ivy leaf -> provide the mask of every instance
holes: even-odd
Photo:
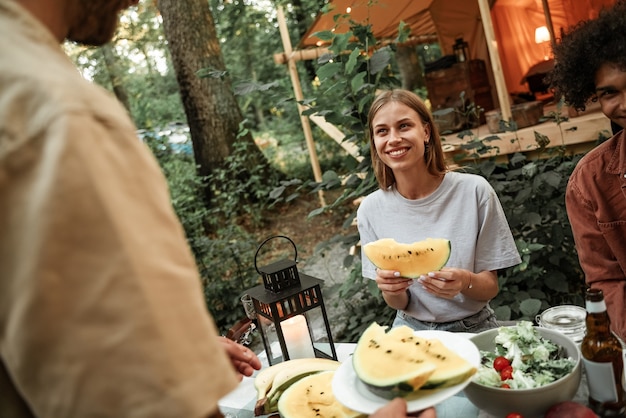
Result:
[[[211,68],[202,68],[196,72],[196,76],[200,78],[208,78],[223,79],[228,75],[228,71],[218,70]]]
[[[334,32],[327,30],[325,31],[320,31],[313,33],[312,37],[316,37],[323,41],[331,41],[334,37],[335,36]]]
[[[262,84],[251,82],[242,82],[237,84],[234,89],[235,94],[240,96],[249,94],[258,91],[266,91],[274,87],[276,87],[280,84],[276,81],[268,83]]]
[[[569,292],[569,287],[566,278],[561,274],[557,274],[557,272],[553,272],[552,274],[548,275],[545,279],[545,283],[548,288],[565,294]]]
[[[520,304],[520,311],[525,315],[529,317],[534,317],[538,313],[541,308],[541,301],[537,299],[525,299]]]
[[[356,75],[356,76],[352,78],[351,83],[351,88],[353,92],[353,93],[357,93],[360,89],[365,83],[365,72],[361,72]]]
[[[410,26],[408,25],[403,21],[401,21],[398,26],[398,37],[396,38],[396,42],[399,43],[403,43],[407,41],[409,36],[410,36],[411,30]]]
[[[511,310],[509,306],[507,305],[503,305],[505,306],[500,306],[494,309],[497,318],[505,321],[510,320],[511,316]]]
[[[322,80],[327,80],[332,77],[336,75],[341,69],[341,63],[332,62],[324,65],[319,68],[317,72],[318,77]]]
[[[377,74],[385,68],[389,64],[391,59],[391,55],[388,47],[384,47],[375,51],[370,59],[370,71],[373,75]]]
[[[310,218],[318,215],[322,213],[325,209],[324,207],[320,207],[313,210],[308,214],[308,218]]]
[[[526,160],[526,156],[524,154],[517,152],[516,152],[509,160],[512,165],[516,165]]]
[[[554,188],[558,188],[560,185],[561,181],[563,177],[560,173],[554,171],[550,171],[543,174],[542,177],[546,182]]]
[[[522,172],[525,176],[530,177],[534,177],[534,176],[537,172],[537,165],[533,162],[527,164],[522,168]]]
[[[352,32],[349,31],[343,34],[335,34],[332,43],[332,50],[338,54],[342,54],[346,50],[348,49],[348,44],[350,39],[354,36]]]
[[[525,215],[524,218],[527,224],[531,226],[536,226],[541,224],[542,217],[537,213],[535,212],[530,212]]]
[[[279,186],[275,188],[269,193],[270,200],[271,199],[276,199],[280,197],[285,190],[287,188],[284,186]]]
[[[535,140],[539,147],[539,151],[543,151],[550,143],[550,141],[549,137],[536,131],[534,131]]]
[[[345,66],[344,73],[347,75],[351,74],[356,66],[359,57],[361,52],[360,48],[357,47],[351,52],[347,62]]]

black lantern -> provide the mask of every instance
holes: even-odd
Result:
[[[461,37],[456,39],[453,48],[454,54],[456,57],[457,62],[464,62],[469,60],[469,46],[467,42]]]
[[[257,322],[257,328],[260,330],[266,354],[270,365],[294,358],[325,358],[337,360],[336,350],[333,341],[320,287],[323,280],[299,273],[296,267],[297,251],[295,244],[288,237],[279,235],[268,238],[259,246],[255,255],[255,267],[263,279],[263,284],[246,291],[253,301]],[[275,238],[284,238],[291,243],[295,252],[294,260],[283,259],[263,267],[257,267],[257,257],[264,244]]]

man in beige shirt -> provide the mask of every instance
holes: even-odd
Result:
[[[247,348],[219,336],[203,300],[198,273],[181,226],[171,206],[166,182],[150,151],[136,138],[135,128],[122,107],[108,92],[83,80],[59,46],[64,39],[97,46],[109,41],[116,27],[119,13],[139,0],[0,0],[0,414],[1,418],[143,417],[202,418],[219,415],[218,400],[234,388],[243,375],[249,376],[261,366],[258,358]],[[406,417],[407,404],[403,399],[393,400],[371,417]],[[432,407],[420,417],[434,417]]]
[[[238,385],[238,372],[249,375],[261,365],[250,349],[220,338],[203,300],[198,273],[179,221],[172,209],[165,180],[154,158],[135,135],[135,127],[114,97],[83,79],[59,46],[65,38],[97,46],[110,40],[117,23],[119,12],[132,4],[129,0],[0,0],[0,415],[4,417],[206,417],[217,412],[217,400]]]

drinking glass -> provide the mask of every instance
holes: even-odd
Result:
[[[256,320],[256,313],[254,308],[254,304],[252,299],[248,294],[244,294],[241,298],[241,301],[245,311],[247,317],[253,321],[254,323]]]

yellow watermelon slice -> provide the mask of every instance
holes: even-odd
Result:
[[[368,259],[377,267],[381,269],[399,271],[402,277],[417,278],[430,272],[440,270],[447,262],[450,256],[451,248],[451,244],[449,240],[441,238],[430,238],[410,244],[397,243],[393,238],[384,238],[367,244],[362,248]]]
[[[444,388],[463,382],[476,372],[476,368],[469,362],[448,348],[437,339],[426,339],[415,335],[413,330],[407,326],[396,327],[386,333],[386,328],[374,322],[362,334],[352,357],[353,367],[357,376],[371,392],[379,396],[390,399],[398,396],[405,397],[419,390]]]
[[[278,407],[281,417],[286,418],[318,418],[323,417],[346,418],[365,417],[361,413],[352,410],[342,405],[334,396],[332,389],[332,381],[335,371],[324,371],[303,378],[290,386],[280,397],[278,403]]]

